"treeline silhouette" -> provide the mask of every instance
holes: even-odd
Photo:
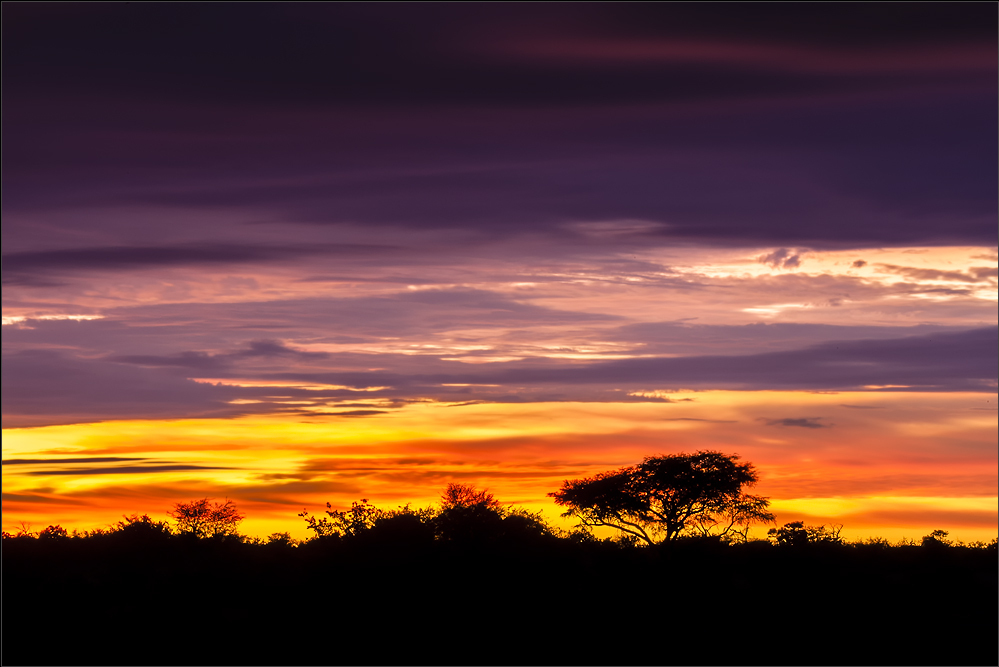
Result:
[[[300,541],[280,532],[263,539],[238,534],[242,515],[233,503],[205,499],[177,504],[170,513],[175,525],[135,514],[101,530],[70,533],[58,526],[3,535],[3,664],[795,664],[997,664],[997,543],[954,543],[940,530],[915,541],[845,541],[837,528],[790,523],[771,530],[766,540],[752,540],[742,532],[706,533],[693,531],[649,543],[624,530],[615,538],[598,539],[585,527],[567,532],[551,527],[540,514],[502,505],[487,491],[452,483],[435,507],[383,510],[364,500],[343,511],[328,506],[323,517],[300,513],[313,537]]]

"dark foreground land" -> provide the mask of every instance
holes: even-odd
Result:
[[[207,539],[154,534],[84,539],[3,539],[3,664],[145,664],[252,665],[373,664],[990,665],[998,664],[997,560],[995,548],[853,545],[774,546],[764,542],[728,546],[708,542],[679,544],[669,548],[641,548],[549,538],[462,543],[423,540],[419,535],[383,540],[316,540],[297,546],[285,543],[249,544],[237,538]]]

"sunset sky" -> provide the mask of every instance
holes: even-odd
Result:
[[[174,503],[201,497],[230,498],[247,514],[245,533],[308,535],[298,514],[367,498],[380,507],[431,504],[451,480],[487,487],[501,500],[559,516],[548,494],[566,480],[637,463],[645,456],[712,449],[753,462],[779,523],[843,524],[846,537],[917,538],[939,528],[970,542],[997,534],[997,265],[997,19],[995,3],[609,4],[80,4],[2,4],[3,527],[95,529],[136,511],[162,520]]]

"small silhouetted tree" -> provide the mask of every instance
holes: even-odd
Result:
[[[440,510],[432,521],[438,539],[448,541],[477,542],[502,534],[502,523],[505,515],[501,505],[487,489],[479,490],[473,485],[457,483],[449,483],[441,495]]]
[[[786,547],[800,547],[809,544],[809,537],[804,525],[801,521],[786,523],[779,528],[772,528],[768,531],[768,535],[775,545]]]
[[[640,464],[578,480],[565,481],[559,492],[549,493],[556,503],[569,509],[562,516],[575,518],[585,527],[609,526],[649,545],[673,541],[686,531],[694,534],[730,536],[754,522],[774,522],[774,516],[768,511],[769,499],[744,493],[743,488],[754,486],[759,477],[751,463],[739,463],[739,457],[712,451],[700,451],[695,453],[648,457]]]
[[[377,508],[365,498],[358,502],[354,502],[349,510],[333,510],[330,502],[326,503],[326,511],[327,517],[318,518],[311,516],[305,508],[299,515],[306,521],[308,529],[313,531],[317,537],[347,536],[355,537],[374,527],[376,521],[386,516],[386,512]]]
[[[198,500],[176,504],[173,510],[167,512],[176,522],[179,530],[183,533],[193,535],[200,538],[236,535],[239,523],[245,518],[238,510],[233,501],[226,499],[224,503],[213,502],[208,497]]]
[[[773,543],[778,546],[785,546],[798,547],[817,544],[838,545],[843,544],[843,540],[840,535],[843,525],[824,526],[807,526],[800,521],[786,523],[779,528],[773,528],[768,531],[768,535]]]
[[[474,485],[458,483],[449,483],[441,496],[441,509],[445,511],[457,507],[470,507],[481,506],[497,510],[502,506],[487,489],[478,490]]]
[[[948,531],[940,530],[934,530],[928,535],[922,537],[921,542],[921,546],[931,548],[940,548],[952,546],[952,541],[950,540]]]

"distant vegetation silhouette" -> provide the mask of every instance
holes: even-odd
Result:
[[[799,547],[818,544],[841,545],[845,542],[840,535],[843,526],[806,526],[801,522],[789,522],[778,528],[773,528],[768,531],[768,536],[776,545],[784,547]]]
[[[561,532],[549,525],[539,513],[532,513],[525,509],[505,507],[486,490],[480,490],[469,484],[450,483],[443,492],[438,507],[415,509],[408,505],[394,510],[384,510],[377,508],[366,499],[353,503],[350,509],[344,511],[332,509],[331,503],[327,503],[326,517],[316,518],[306,510],[299,514],[318,540],[348,540],[362,537],[369,541],[417,543],[446,542],[469,544],[501,540],[528,540],[554,537]]]
[[[177,504],[168,512],[172,523],[133,513],[100,530],[70,532],[58,525],[3,534],[3,664],[995,664],[997,659],[997,542],[963,544],[939,529],[917,540],[847,542],[838,526],[809,526],[797,521],[770,528],[766,539],[751,538],[749,523],[773,523],[767,499],[744,493],[758,479],[754,468],[736,457],[705,451],[647,458],[640,464],[580,480],[567,480],[553,496],[580,524],[568,531],[553,527],[539,514],[499,502],[488,490],[451,482],[432,507],[383,509],[363,499],[342,510],[329,504],[321,517],[300,513],[312,537],[300,541],[281,531],[260,539],[237,532],[243,516],[233,501],[205,498]],[[744,637],[773,637],[782,647],[777,653]],[[601,525],[617,529],[617,537],[599,537],[592,531]],[[818,635],[850,639],[815,644]]]

